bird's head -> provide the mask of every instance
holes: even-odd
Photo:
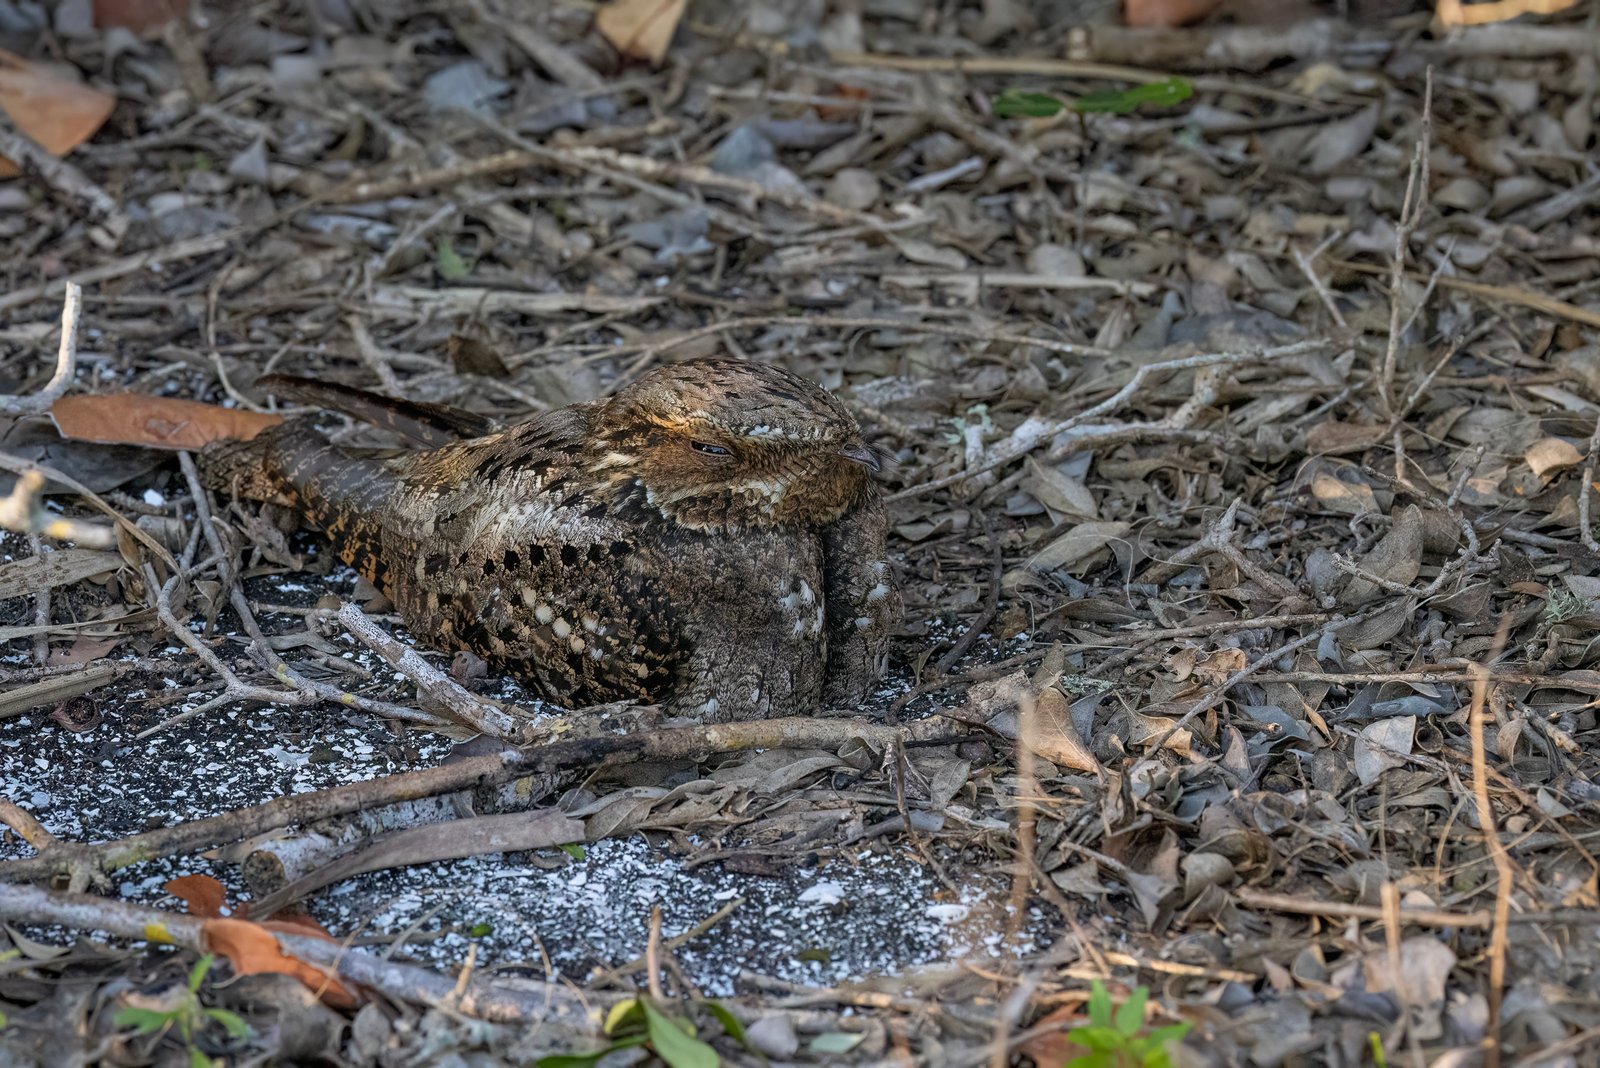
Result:
[[[879,468],[880,456],[863,440],[857,423],[837,398],[803,377],[770,365],[721,358],[699,360],[658,368],[625,387],[601,406],[595,424],[597,450],[590,467],[620,491],[644,494],[645,501],[664,516],[696,530],[829,523],[873,492],[871,473]]]

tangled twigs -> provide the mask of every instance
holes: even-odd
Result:
[[[171,633],[222,680],[223,691],[192,709],[185,711],[139,733],[140,739],[221,706],[248,701],[291,707],[305,707],[323,703],[338,704],[376,715],[433,728],[450,725],[450,720],[404,706],[351,694],[332,686],[303,678],[272,652],[257,629],[252,636],[254,649],[274,676],[286,689],[276,689],[246,683],[191,631],[186,621],[178,620],[172,605],[173,593],[183,576],[176,574],[165,583],[158,585],[153,570],[145,564],[145,578],[151,589],[156,591],[155,606],[158,616]],[[197,570],[211,566],[214,560],[206,560]],[[237,602],[245,600],[235,587]],[[252,618],[246,629],[255,629]]]
[[[578,994],[561,985],[520,978],[515,988],[490,984],[476,978],[461,982],[450,976],[376,956],[325,938],[273,931],[283,952],[361,986],[380,990],[394,999],[449,1008],[463,1015],[490,1021],[532,1023],[569,1029],[574,1039],[592,1032],[590,1006],[622,997],[597,993]],[[130,940],[177,943],[198,952],[207,952],[206,920],[135,904],[74,893],[55,893],[33,886],[0,886],[0,919],[10,922],[53,924],[84,931],[99,931]]]
[[[282,797],[266,803],[109,842],[90,844],[61,843],[44,856],[0,863],[0,883],[52,878],[70,857],[98,872],[111,872],[142,861],[203,850],[289,826],[346,815],[383,805],[608,763],[701,760],[713,755],[769,748],[839,748],[857,739],[882,750],[900,741],[924,746],[959,742],[966,732],[941,720],[926,720],[898,728],[852,719],[790,718],[666,728],[570,739],[522,749],[508,747],[494,754],[467,757],[438,767]]]
[[[85,547],[107,549],[117,546],[114,529],[54,515],[45,510],[41,499],[46,480],[39,470],[29,467],[21,469],[9,495],[0,502],[0,528],[29,535],[43,535],[62,540],[71,540]],[[46,413],[72,382],[75,372],[77,335],[81,308],[81,286],[69,282],[66,288],[56,368],[51,380],[38,393],[27,396],[0,395],[0,414],[25,415]]]
[[[1214,394],[1221,372],[1206,369],[1276,361],[1328,348],[1330,340],[1318,338],[1262,350],[1207,353],[1140,365],[1128,382],[1108,398],[1065,420],[1051,420],[1036,416],[1026,420],[1005,439],[991,446],[976,464],[968,464],[963,470],[894,493],[885,498],[890,503],[918,497],[958,483],[969,482],[1023,457],[1046,442],[1062,439],[1076,429],[1078,434],[1063,439],[1060,449],[1082,448],[1089,439],[1132,432],[1143,435],[1173,434],[1183,436],[1193,433],[1187,425]],[[1078,428],[1129,403],[1154,375],[1189,370],[1199,372],[1192,397],[1165,419],[1147,423],[1115,424]],[[981,488],[981,480],[972,483]]]
[[[528,727],[495,710],[485,708],[466,694],[472,712],[467,716],[443,717],[401,705],[363,697],[305,678],[293,670],[271,649],[228,562],[230,557],[212,518],[205,491],[191,456],[185,451],[178,455],[195,503],[197,523],[214,555],[191,570],[199,571],[216,566],[257,659],[286,690],[247,684],[179,620],[172,604],[173,592],[183,577],[180,572],[159,586],[152,570],[145,565],[146,580],[155,594],[156,613],[169,630],[222,680],[223,692],[140,733],[143,738],[217,707],[243,701],[257,701],[281,706],[302,707],[327,702],[433,728],[447,727],[461,721],[474,730],[503,740],[524,741]],[[459,712],[454,703],[444,702],[453,713]]]
[[[1292,583],[1263,569],[1248,558],[1234,542],[1234,525],[1243,500],[1236,498],[1202,538],[1161,563],[1153,566],[1141,580],[1159,585],[1185,569],[1194,561],[1210,553],[1222,555],[1265,592],[1286,602],[1294,603],[1303,600],[1303,595]]]

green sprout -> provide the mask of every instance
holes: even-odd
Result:
[[[1080,115],[1097,113],[1112,114],[1130,114],[1144,106],[1170,107],[1188,100],[1194,93],[1193,84],[1184,78],[1174,76],[1122,89],[1095,91],[1083,94],[1068,102],[1050,94],[1007,89],[995,102],[993,108],[995,116],[1004,118],[1013,117],[1039,118],[1052,117],[1069,108]]]
[[[1123,1004],[1114,1009],[1109,993],[1102,982],[1094,980],[1087,1005],[1090,1025],[1074,1029],[1067,1035],[1074,1043],[1091,1051],[1068,1062],[1065,1068],[1171,1068],[1172,1060],[1168,1045],[1182,1040],[1192,1025],[1186,1022],[1145,1031],[1144,1012],[1149,993],[1147,986],[1138,986]]]
[[[218,1063],[195,1047],[194,1037],[213,1023],[220,1025],[230,1039],[242,1041],[250,1036],[250,1027],[243,1018],[228,1010],[204,1007],[198,992],[215,958],[210,953],[201,957],[190,970],[185,990],[177,997],[171,1009],[157,1009],[129,1006],[118,1010],[113,1018],[114,1027],[131,1029],[139,1036],[175,1031],[189,1051],[191,1068],[207,1068]]]

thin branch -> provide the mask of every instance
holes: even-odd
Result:
[[[57,355],[56,369],[51,379],[38,393],[27,396],[0,395],[0,413],[11,415],[42,414],[49,411],[53,404],[70,387],[75,374],[76,352],[79,322],[81,314],[82,294],[81,286],[73,282],[67,282],[65,290],[61,323],[61,337]]]

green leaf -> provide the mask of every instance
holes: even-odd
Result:
[[[220,1068],[222,1062],[215,1060],[196,1049],[191,1047],[190,1052],[190,1068]]]
[[[1111,1028],[1113,1024],[1112,1004],[1109,993],[1103,982],[1095,979],[1091,985],[1091,990],[1087,1005],[1091,1024],[1098,1028]]]
[[[1064,110],[1065,105],[1060,99],[1048,94],[1027,92],[1013,89],[1004,92],[993,104],[993,113],[1000,118],[1019,117],[1037,118],[1054,116]]]
[[[1175,1024],[1155,1029],[1148,1034],[1147,1039],[1162,1044],[1181,1041],[1192,1028],[1192,1024],[1188,1022],[1182,1022]]]
[[[582,845],[574,843],[560,845],[558,848],[569,854],[572,858],[578,861],[583,861],[586,857],[586,851]]]
[[[126,1007],[117,1011],[113,1018],[113,1025],[117,1028],[133,1028],[138,1035],[148,1035],[164,1029],[172,1024],[175,1014],[137,1007]]]
[[[639,1046],[646,1041],[647,1036],[640,1034],[616,1040],[604,1048],[590,1053],[556,1054],[548,1055],[535,1061],[536,1068],[588,1068],[596,1063],[601,1058],[613,1052]]]
[[[796,960],[804,962],[817,962],[825,964],[831,964],[831,951],[824,947],[810,947],[799,951],[795,954]]]
[[[0,1030],[3,1030],[8,1024],[8,1016],[2,1011],[0,1011]]]
[[[1380,1035],[1375,1031],[1368,1033],[1369,1043],[1372,1051],[1375,1068],[1387,1068],[1387,1062]]]
[[[679,1021],[667,1016],[648,1001],[642,1001],[651,1046],[668,1068],[718,1068],[721,1059],[713,1048],[684,1030]]]
[[[1120,1068],[1113,1054],[1098,1052],[1075,1058],[1067,1063],[1067,1068]]]
[[[492,933],[494,929],[493,925],[486,922],[480,922],[469,928],[469,936],[476,938],[482,938]]]
[[[1120,90],[1104,90],[1083,94],[1073,101],[1073,109],[1080,114],[1096,113],[1129,114],[1146,104],[1159,107],[1173,106],[1190,98],[1193,94],[1193,84],[1180,77],[1170,77]]]
[[[614,1034],[620,1029],[631,1024],[644,1023],[644,1018],[641,1003],[638,999],[629,999],[612,1006],[602,1027],[606,1034]]]
[[[436,252],[436,267],[441,277],[452,281],[464,279],[470,275],[471,269],[467,263],[453,248],[448,240],[441,240],[438,244]]]
[[[1116,1030],[1123,1035],[1130,1038],[1138,1034],[1144,1026],[1144,1012],[1148,997],[1148,987],[1140,986],[1135,988],[1131,995],[1116,1011],[1114,1025]]]
[[[1110,1027],[1092,1026],[1071,1030],[1067,1035],[1073,1042],[1090,1050],[1100,1052],[1117,1052],[1126,1048],[1128,1042],[1121,1033]]]
[[[836,1054],[848,1053],[864,1040],[866,1034],[853,1032],[826,1032],[813,1038],[807,1048],[813,1053]]]
[[[748,1045],[742,1024],[727,1008],[717,1001],[706,1001],[704,1006],[719,1022],[723,1026],[724,1033],[744,1045]]]
[[[228,1010],[215,1008],[205,1009],[206,1015],[222,1026],[230,1037],[237,1040],[243,1040],[249,1037],[251,1030],[249,1024],[239,1015]]]
[[[188,988],[191,993],[198,992],[209,969],[214,961],[214,956],[210,954],[203,954],[192,967],[188,977]]]

